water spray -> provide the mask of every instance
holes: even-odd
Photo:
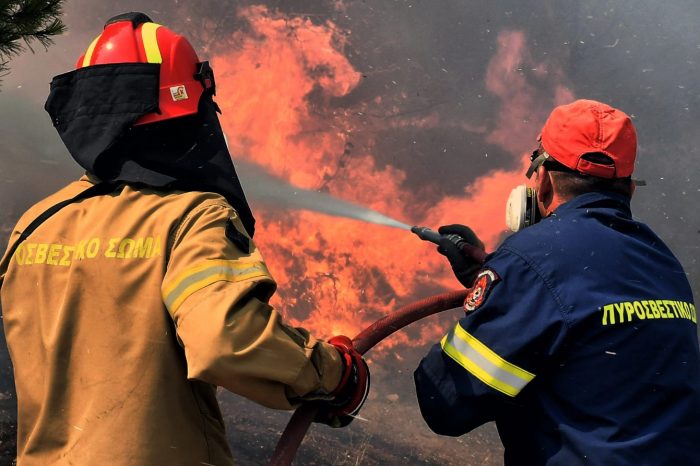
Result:
[[[456,244],[463,252],[482,262],[486,254],[481,250],[467,242],[458,235],[453,234],[443,235],[427,227],[411,226],[374,210],[346,201],[336,198],[329,194],[318,191],[295,187],[280,179],[267,173],[261,167],[242,161],[236,161],[236,167],[240,174],[244,190],[252,200],[278,207],[283,206],[314,211],[330,215],[359,220],[375,224],[411,231],[421,239],[439,245],[442,238],[446,237]]]
[[[324,192],[295,187],[280,179],[267,173],[262,169],[252,164],[237,160],[236,165],[241,176],[244,190],[255,201],[279,207],[284,206],[314,211],[330,215],[354,219],[385,226],[411,231],[421,239],[440,245],[440,240],[444,237],[455,243],[459,248],[467,254],[482,262],[485,255],[480,249],[470,244],[458,235],[453,234],[443,235],[427,227],[411,226],[374,210],[346,201],[334,197]]]
[[[278,207],[283,206],[314,211],[330,215],[354,219],[385,226],[407,230],[411,229],[411,226],[373,210],[353,203],[336,198],[329,194],[319,191],[295,187],[280,179],[267,173],[262,169],[252,164],[236,160],[236,165],[245,192],[254,201]]]

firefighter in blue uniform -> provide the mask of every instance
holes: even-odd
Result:
[[[582,100],[555,108],[545,124],[527,176],[536,173],[535,188],[515,188],[507,205],[507,222],[514,231],[532,224],[506,239],[478,270],[445,236],[438,251],[448,256],[458,278],[470,289],[465,304],[466,314],[426,356],[414,374],[421,413],[433,432],[456,437],[494,420],[505,449],[505,464],[610,465],[700,464],[700,357],[697,332],[697,315],[686,273],[667,246],[645,225],[631,218],[630,199],[635,187],[631,179],[636,153],[636,132],[627,114],[596,101]],[[441,228],[440,233],[456,233],[477,246],[480,242],[467,227],[456,225]]]

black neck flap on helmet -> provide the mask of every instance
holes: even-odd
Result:
[[[224,196],[237,212],[249,235],[253,237],[255,221],[231,159],[217,115],[218,107],[212,99],[213,87],[201,96],[197,114],[137,126],[133,125],[141,116],[158,110],[159,79],[160,65],[148,63],[121,63],[89,66],[54,77],[45,107],[62,140],[77,163],[90,173],[105,181],[116,181],[164,189],[215,192]]]

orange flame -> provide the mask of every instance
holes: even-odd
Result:
[[[405,184],[405,172],[393,166],[377,166],[370,149],[360,153],[349,149],[350,136],[356,131],[355,108],[332,108],[331,99],[347,95],[359,84],[360,76],[342,52],[350,35],[329,21],[319,25],[307,19],[283,15],[258,5],[241,9],[238,13],[249,25],[235,34],[236,48],[213,59],[219,83],[218,100],[223,110],[222,124],[228,136],[233,155],[258,164],[291,184],[308,189],[319,189],[402,220],[421,202]],[[445,259],[408,232],[304,211],[287,212],[268,208],[256,210],[259,227],[255,238],[281,288],[272,302],[292,324],[304,326],[322,338],[337,334],[353,335],[400,304],[458,286]],[[499,35],[498,50],[486,72],[487,88],[501,99],[501,112],[495,129],[465,125],[464,131],[487,132],[487,141],[498,144],[513,154],[514,168],[495,170],[466,187],[464,196],[442,198],[419,219],[421,224],[470,223],[490,249],[494,248],[504,231],[504,205],[511,188],[523,182],[522,148],[534,145],[535,125],[543,122],[545,108],[533,114],[535,106],[531,83],[516,68],[525,61],[532,64],[525,50],[524,33],[512,30]],[[434,324],[412,334],[414,340],[436,341],[445,330]],[[431,114],[425,118],[391,124],[398,125],[439,125],[439,118]],[[390,346],[410,340],[404,333],[384,344]],[[562,88],[557,91],[557,100],[570,98]]]

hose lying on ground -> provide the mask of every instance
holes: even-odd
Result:
[[[400,329],[418,320],[440,312],[462,306],[467,294],[467,290],[460,290],[436,295],[407,305],[377,321],[358,334],[353,340],[355,348],[361,353],[365,353],[385,338]],[[269,466],[290,466],[303,439],[317,412],[318,405],[312,402],[303,405],[296,410],[286,427],[277,445],[270,462]]]

